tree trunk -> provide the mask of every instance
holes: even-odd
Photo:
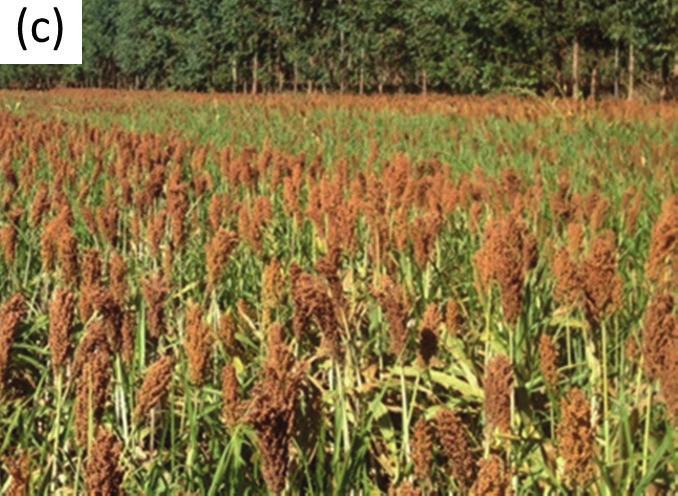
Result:
[[[578,35],[575,35],[573,46],[572,63],[572,75],[573,79],[572,98],[576,100],[579,98],[580,89],[579,86],[579,49],[580,47],[579,42]]]
[[[346,71],[343,65],[345,54],[345,34],[342,28],[339,33],[340,37],[340,51],[338,64],[338,74],[340,89],[340,93],[343,94],[345,90],[345,77]],[[343,2],[342,0],[339,0],[338,4],[340,9],[341,9]]]
[[[598,67],[598,62],[596,61],[591,73],[590,88],[590,99],[595,101],[597,97],[598,75],[599,70]]]
[[[662,59],[661,72],[661,81],[662,79],[660,95],[661,100],[666,100],[668,97],[669,89],[670,69],[669,65],[670,60],[669,53],[665,52]]]
[[[277,89],[278,93],[281,93],[284,89],[285,80],[285,76],[283,71],[282,69],[282,65],[279,58],[278,59],[276,63],[277,83]]]
[[[362,65],[361,64],[359,79],[359,94],[362,95],[364,94],[364,69]]]
[[[259,68],[258,53],[255,52],[252,62],[252,94],[255,95],[258,93],[258,70]]]
[[[567,93],[565,86],[564,88],[565,83],[563,79],[564,65],[565,64],[564,57],[564,51],[566,47],[563,46],[559,36],[553,46],[553,54],[556,71],[556,78],[557,90],[562,97],[566,97]],[[557,4],[558,14],[561,15],[564,11],[563,0],[558,0]]]
[[[293,90],[295,94],[298,90],[298,83],[299,79],[298,72],[298,64],[295,60],[293,67]]]
[[[615,47],[614,58],[614,84],[613,82],[614,87],[613,92],[614,90],[614,97],[617,98],[619,97],[619,42],[617,42]]]
[[[633,99],[634,90],[635,68],[635,62],[634,47],[632,43],[629,47],[628,72],[629,73],[628,94],[628,99],[629,101]]]
[[[427,93],[427,88],[428,84],[427,75],[427,71],[425,70],[423,71],[422,72],[422,92],[425,96]]]
[[[563,81],[563,59],[562,54],[559,48],[557,48],[554,53],[554,57],[556,69],[556,81],[557,89],[561,96],[565,96],[566,94],[563,89],[564,82]]]
[[[238,75],[237,64],[235,60],[233,60],[232,63],[232,76],[233,82],[232,86],[233,90],[233,93],[237,93],[238,85]]]

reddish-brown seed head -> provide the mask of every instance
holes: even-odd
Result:
[[[462,421],[454,411],[447,409],[443,409],[438,414],[435,420],[436,434],[437,438],[447,462],[449,470],[457,484],[462,489],[468,489],[471,485],[474,479],[475,469],[474,459],[466,429]]]
[[[0,393],[4,387],[6,375],[9,363],[11,347],[15,339],[15,335],[19,326],[24,319],[27,313],[26,302],[24,298],[21,294],[15,294],[0,307]]]
[[[186,340],[185,345],[188,358],[189,373],[191,380],[195,385],[200,386],[203,382],[208,369],[212,342],[209,328],[205,323],[203,319],[203,311],[196,303],[190,302],[187,309],[186,316]]]
[[[565,462],[564,471],[565,479],[568,485],[573,488],[586,488],[594,479],[596,474],[595,455],[595,432],[591,423],[590,404],[584,393],[579,389],[573,387],[561,401],[561,418],[558,428],[558,449]]]
[[[170,356],[165,355],[149,366],[145,374],[143,382],[136,395],[136,406],[134,412],[134,416],[137,421],[143,421],[153,408],[159,405],[165,398],[168,392],[171,383],[174,366],[174,359]]]
[[[75,302],[75,298],[71,292],[64,288],[55,290],[50,306],[49,313],[50,322],[49,327],[48,341],[52,358],[52,367],[56,371],[64,365],[66,361],[70,347],[69,341],[74,318]]]
[[[512,365],[509,359],[504,355],[498,355],[489,361],[484,377],[486,429],[491,433],[495,428],[506,434],[511,432],[511,395],[513,394],[514,378]]]

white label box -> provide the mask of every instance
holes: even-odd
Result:
[[[0,0],[0,64],[82,64],[82,0]]]

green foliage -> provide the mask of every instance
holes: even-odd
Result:
[[[608,87],[626,64],[620,61],[633,45],[637,78],[668,85],[678,45],[678,6],[670,0],[366,0],[187,0],[179,3],[166,0],[122,0],[115,2],[84,0],[83,66],[62,68],[0,67],[0,86],[45,87],[56,85],[181,89],[203,91],[279,91],[305,88],[340,91],[443,91],[477,93],[518,90],[542,93],[563,90],[571,76],[569,69],[573,42],[579,39],[582,83],[591,77],[594,67],[601,73],[601,87]]]

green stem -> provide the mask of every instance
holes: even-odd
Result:
[[[414,409],[416,405],[416,398],[421,377],[421,371],[417,370],[414,387],[413,389],[412,396],[409,407],[408,418],[411,420],[413,416]]]
[[[645,477],[647,472],[649,453],[649,442],[650,436],[651,418],[652,396],[652,386],[648,387],[646,402],[646,410],[645,423],[643,443],[642,464],[641,473],[641,478]]]
[[[610,452],[609,417],[608,392],[608,382],[607,359],[607,329],[604,323],[601,325],[602,335],[602,351],[601,355],[602,363],[603,408],[603,422],[605,446],[604,445],[605,464],[610,464]]]
[[[338,371],[338,378],[341,389],[342,401],[342,407],[344,411],[342,416],[343,422],[343,431],[345,448],[347,453],[351,452],[350,451],[350,436],[348,422],[348,417],[346,411],[346,400],[344,388],[344,377],[339,368]]]
[[[55,379],[56,393],[56,406],[55,419],[53,427],[54,442],[53,455],[52,478],[56,480],[57,474],[57,468],[59,465],[58,461],[59,445],[59,441],[60,419],[63,395],[62,391],[63,385],[63,379],[62,370],[57,370]]]
[[[512,387],[509,392],[510,396],[510,433],[511,437],[508,442],[507,454],[509,466],[512,466],[512,456],[513,452],[512,448],[516,417],[515,412],[515,387]],[[517,328],[518,323],[516,323],[516,327],[510,326],[509,329],[509,355],[511,364],[514,370],[513,372],[515,378],[515,353],[514,344],[515,328]],[[513,475],[511,479],[513,491],[515,495],[518,489],[517,484],[517,475]]]
[[[566,338],[567,360],[567,365],[569,366],[573,363],[572,356],[571,332],[571,331],[569,326],[566,326]]]
[[[409,427],[409,422],[408,405],[403,366],[401,363],[400,370],[401,393],[402,409],[402,419],[403,441],[403,450],[404,452],[406,465],[408,464],[410,459]]]
[[[197,446],[197,435],[198,413],[200,410],[200,392],[198,388],[194,386],[192,393],[191,409],[188,413],[190,420],[191,418],[190,427],[190,439],[187,456],[186,464],[188,471],[192,470],[195,458]]]
[[[491,311],[491,293],[488,293],[484,311],[485,331],[485,339],[484,362],[484,370],[487,370],[489,359],[491,335],[490,327]],[[490,436],[485,434],[484,445],[484,457],[487,458],[490,452]],[[487,420],[485,417],[484,420],[485,426],[487,426]]]

